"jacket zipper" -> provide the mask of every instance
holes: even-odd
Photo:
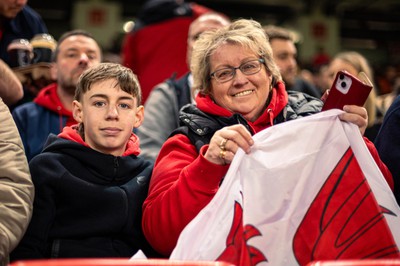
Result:
[[[117,175],[117,173],[119,166],[119,164],[118,157],[114,157],[114,178],[113,178],[114,180]]]

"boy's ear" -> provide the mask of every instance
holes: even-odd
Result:
[[[142,123],[144,118],[144,107],[145,106],[142,105],[138,106],[136,110],[136,114],[134,120],[135,118],[134,128],[138,128]]]
[[[74,100],[73,103],[73,107],[72,111],[74,119],[79,123],[81,123],[83,121],[82,116],[82,108],[81,103],[76,100]]]

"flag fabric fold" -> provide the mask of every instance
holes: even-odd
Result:
[[[343,111],[331,110],[318,114],[273,126],[255,135],[251,153],[246,155],[242,150],[238,151],[215,197],[184,229],[170,258],[177,260],[211,260],[226,261],[238,265],[305,265],[312,260],[330,260],[376,258],[399,258],[400,232],[400,209],[387,183],[368,150],[356,125],[340,121],[338,115]]]

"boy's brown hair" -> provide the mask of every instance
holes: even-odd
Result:
[[[98,65],[93,67],[86,70],[80,77],[76,87],[74,99],[81,102],[82,95],[89,91],[94,83],[102,81],[112,79],[116,79],[116,84],[114,85],[119,85],[121,89],[131,95],[137,99],[137,105],[140,106],[142,98],[140,85],[136,76],[132,71],[132,70],[121,65],[116,63],[101,63]]]

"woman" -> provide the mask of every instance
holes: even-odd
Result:
[[[182,230],[214,196],[236,152],[240,148],[248,153],[253,143],[252,134],[278,123],[319,112],[323,103],[319,100],[298,92],[287,94],[278,69],[272,58],[271,48],[259,23],[251,20],[238,20],[228,26],[213,32],[204,32],[195,44],[192,56],[191,69],[194,79],[194,86],[199,92],[196,98],[196,106],[190,105],[182,109],[181,121],[186,125],[178,130],[164,144],[156,160],[149,191],[149,195],[144,204],[144,215],[142,223],[146,237],[156,250],[166,256],[170,255]],[[367,113],[364,108],[356,106],[346,106],[340,119],[356,124],[363,134],[367,124]],[[391,177],[384,165],[380,162],[374,149],[376,159],[388,178]],[[368,142],[369,148],[373,149],[372,144]]]
[[[359,53],[354,51],[348,51],[339,53],[334,57],[329,65],[328,69],[328,73],[329,78],[328,83],[332,84],[335,78],[336,74],[339,70],[344,70],[357,77],[360,72],[364,72],[370,80],[374,86],[374,88],[370,93],[364,106],[366,108],[368,115],[368,123],[365,134],[371,141],[373,141],[379,129],[380,123],[378,125],[377,111],[377,104],[376,87],[374,83],[373,77],[373,72],[366,58]]]

